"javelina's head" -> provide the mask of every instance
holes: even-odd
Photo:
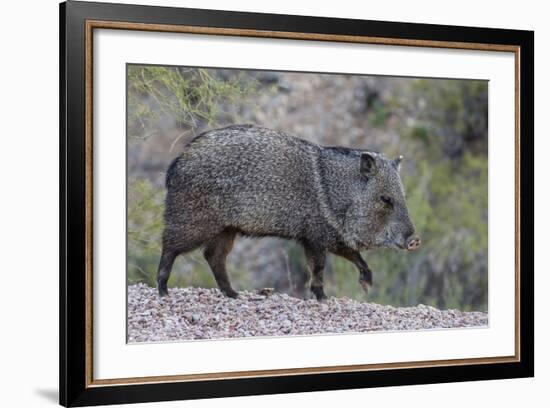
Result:
[[[363,152],[358,163],[355,191],[351,206],[348,210],[346,220],[346,229],[352,233],[355,242],[361,247],[370,248],[383,247],[399,249],[414,250],[420,246],[420,239],[410,218],[406,203],[404,190],[399,173],[401,167],[402,155],[392,161],[379,154],[370,152]]]

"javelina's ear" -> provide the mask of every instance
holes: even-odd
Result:
[[[401,165],[402,159],[403,161],[403,157],[404,156],[400,155],[392,161],[393,166],[394,166],[397,171],[400,171]]]
[[[361,157],[360,170],[361,174],[366,177],[369,177],[373,175],[375,171],[376,167],[375,158],[372,154],[368,153],[362,153]]]

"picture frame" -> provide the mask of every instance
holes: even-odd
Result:
[[[69,1],[60,4],[60,381],[60,405],[80,406],[314,391],[526,377],[534,376],[534,105],[534,32],[527,31],[283,15]],[[101,29],[139,32],[202,35],[224,38],[248,38],[328,43],[335,45],[361,44],[409,48],[413,59],[415,50],[470,50],[512,54],[514,60],[514,163],[506,163],[514,173],[514,238],[514,290],[514,339],[514,354],[502,356],[406,361],[388,363],[331,365],[236,371],[225,371],[179,375],[129,376],[122,378],[98,379],[94,377],[94,353],[98,353],[98,344],[94,343],[94,302],[99,301],[94,291],[94,248],[97,244],[94,232],[94,218],[102,216],[94,208],[94,172],[101,162],[94,152],[94,63],[94,33]]]

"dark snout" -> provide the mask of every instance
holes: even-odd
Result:
[[[406,248],[407,250],[411,251],[416,249],[421,245],[421,241],[420,237],[416,235],[412,235],[407,241]]]

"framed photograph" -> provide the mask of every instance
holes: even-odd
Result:
[[[60,402],[64,407],[523,377],[534,376],[533,267],[534,177],[533,154],[534,32],[525,31],[68,1],[60,5],[60,204]]]

